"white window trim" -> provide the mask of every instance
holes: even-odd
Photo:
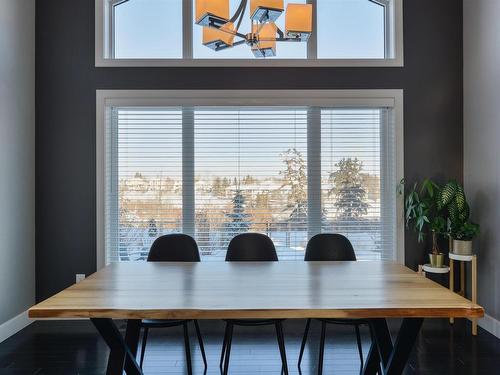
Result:
[[[112,50],[112,28],[113,20],[111,8],[114,4],[122,2],[124,0],[95,0],[95,67],[232,67],[404,67],[403,30],[403,0],[370,0],[385,6],[386,12],[386,52],[389,57],[382,59],[317,59],[316,43],[308,43],[308,58],[302,59],[192,59],[192,21],[191,17],[192,11],[192,4],[190,0],[184,0],[183,9],[184,18],[183,27],[183,54],[186,58],[178,59],[117,59],[111,58]],[[313,22],[315,30],[317,28],[315,16]],[[310,3],[315,4],[317,0],[306,0]],[[311,42],[315,40],[315,34],[313,33]]]
[[[264,105],[289,106],[297,105],[306,106],[361,107],[376,107],[387,106],[393,109],[396,145],[396,180],[400,181],[404,177],[403,96],[403,90],[388,90],[379,90],[96,90],[96,198],[97,270],[105,267],[105,174],[106,152],[105,147],[107,118],[110,113],[110,107],[117,106],[228,106],[260,106]],[[403,264],[405,259],[404,248],[404,226],[403,215],[397,214],[396,250],[395,259],[398,263]],[[403,196],[397,196],[396,213],[403,213]]]

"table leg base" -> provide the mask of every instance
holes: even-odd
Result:
[[[402,324],[394,345],[385,319],[370,319],[370,331],[372,335],[372,343],[365,366],[362,373],[364,375],[374,375],[378,373],[385,375],[398,375],[402,374],[417,338],[423,323],[423,318],[405,318]]]
[[[125,369],[127,375],[144,375],[135,358],[137,352],[137,348],[140,330],[140,320],[129,320],[127,324],[127,331],[124,339],[112,319],[102,318],[92,318],[91,320],[94,325],[110,349],[106,374],[109,375],[121,375]]]

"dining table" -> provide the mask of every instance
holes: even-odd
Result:
[[[29,317],[36,319],[52,319],[85,318],[91,321],[110,349],[106,375],[143,373],[136,360],[140,331],[140,324],[143,319],[288,319],[318,318],[323,319],[362,319],[368,321],[372,338],[371,346],[363,369],[364,375],[380,373],[387,375],[402,374],[425,319],[452,318],[480,318],[484,316],[483,308],[425,277],[398,263],[381,261],[327,262],[286,261],[272,262],[228,262],[204,261],[192,263],[180,262],[127,262],[113,263],[29,309]],[[401,323],[398,333],[392,336],[387,323],[387,319],[394,319]],[[127,321],[124,335],[118,328],[117,321]]]

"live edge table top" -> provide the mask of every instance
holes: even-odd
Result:
[[[478,318],[484,315],[483,308],[403,266],[388,262],[280,262],[210,262],[188,263],[121,263],[113,264],[31,308],[28,315],[32,318],[103,318],[126,319],[213,319],[304,318],[395,318],[416,317],[423,318],[456,317]]]

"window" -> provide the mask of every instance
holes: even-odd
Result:
[[[386,33],[385,20],[389,5],[379,2],[368,0],[317,0],[317,38],[318,42],[317,53],[318,58],[354,58],[361,59],[365,58],[382,59],[391,54],[390,49],[386,50]]]
[[[250,231],[265,233],[273,239],[281,259],[303,259],[303,251],[307,238],[307,108],[245,108],[241,107],[227,108],[212,107],[194,110],[195,202],[196,216],[195,232],[202,254],[208,259],[224,259],[228,243],[237,234]]]
[[[313,33],[308,42],[298,43],[277,42],[277,56],[256,60],[248,46],[240,45],[216,52],[202,45],[202,27],[194,24],[193,10],[195,6],[195,0],[96,0],[96,66],[403,66],[402,9],[402,0],[284,0],[285,7],[290,3],[312,3],[314,12]],[[250,21],[247,10],[240,29],[244,33],[250,30]],[[241,0],[229,0],[231,15],[238,9]],[[277,26],[284,30],[284,15],[277,19]]]
[[[391,259],[394,254],[386,253],[387,249],[393,248],[394,239],[391,233],[394,218],[396,214],[395,199],[391,199],[396,193],[394,181],[395,161],[395,144],[394,133],[389,124],[390,112],[387,108],[361,109],[321,109],[321,199],[323,216],[322,232],[344,233],[354,245],[358,257],[362,259]],[[387,164],[382,168],[382,161]]]
[[[150,58],[154,59],[165,58],[182,58],[183,35],[181,25],[170,21],[182,19],[182,3],[175,0],[134,0],[132,1],[121,1],[112,6],[111,14],[113,22],[112,37],[112,54],[116,59],[139,58]]]
[[[109,211],[111,215],[108,229],[109,247],[113,249],[110,261],[118,260],[122,261],[144,259],[154,239],[162,232],[178,232],[182,227],[182,134],[183,114],[180,108],[149,108],[118,107],[112,109],[112,126],[109,133],[110,151],[113,156],[110,160],[109,169]]]
[[[141,98],[140,93],[124,92],[98,92],[98,154],[98,229],[100,241],[100,264],[122,261],[145,260],[153,240],[162,234],[184,232],[196,237],[204,261],[224,260],[227,245],[233,236],[248,231],[264,233],[273,238],[280,260],[302,260],[308,239],[318,232],[335,232],[344,234],[353,242],[359,260],[398,259],[401,230],[398,223],[397,183],[402,176],[401,133],[401,94],[395,91],[373,90],[362,97],[355,92],[217,92],[140,92],[146,96]]]

